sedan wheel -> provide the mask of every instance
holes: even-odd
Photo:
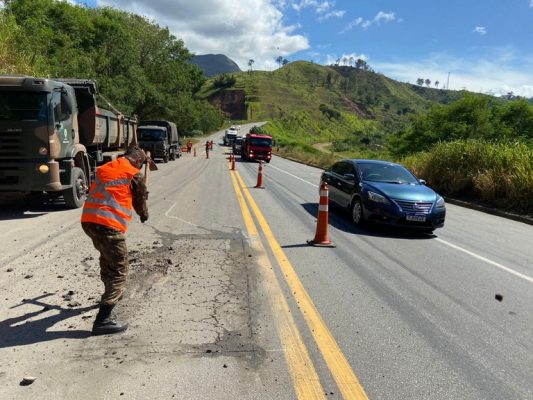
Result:
[[[352,213],[351,213],[353,225],[359,226],[363,225],[364,220],[363,215],[363,207],[361,202],[359,199],[355,199],[352,205]]]

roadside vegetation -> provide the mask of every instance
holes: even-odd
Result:
[[[0,74],[26,74],[35,76],[54,77],[84,78],[97,80],[101,92],[118,110],[130,115],[136,114],[141,119],[167,119],[175,122],[181,132],[200,130],[206,132],[218,128],[223,122],[223,114],[204,100],[197,99],[194,95],[206,80],[202,72],[188,61],[193,57],[185,47],[182,41],[172,35],[167,28],[163,28],[146,18],[107,7],[94,9],[54,0],[27,0],[23,1],[5,0],[5,7],[0,9]]]

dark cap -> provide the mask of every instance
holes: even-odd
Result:
[[[147,157],[144,151],[137,146],[129,146],[126,150],[124,156],[127,159],[137,168],[140,169],[142,166],[146,161]]]

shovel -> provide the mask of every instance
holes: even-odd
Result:
[[[147,185],[148,177],[148,171],[154,171],[158,170],[158,168],[154,161],[153,161],[151,157],[151,154],[148,150],[146,153],[147,158],[145,163],[144,178],[145,185]]]

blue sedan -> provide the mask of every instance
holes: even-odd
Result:
[[[376,160],[363,160],[355,159],[339,161],[321,175],[321,182],[326,182],[329,187],[329,201],[349,210],[354,225],[361,225],[367,221],[412,228],[417,228],[429,232],[444,225],[446,211],[444,199],[430,188],[426,186],[424,181],[418,179],[407,169],[399,164]]]

